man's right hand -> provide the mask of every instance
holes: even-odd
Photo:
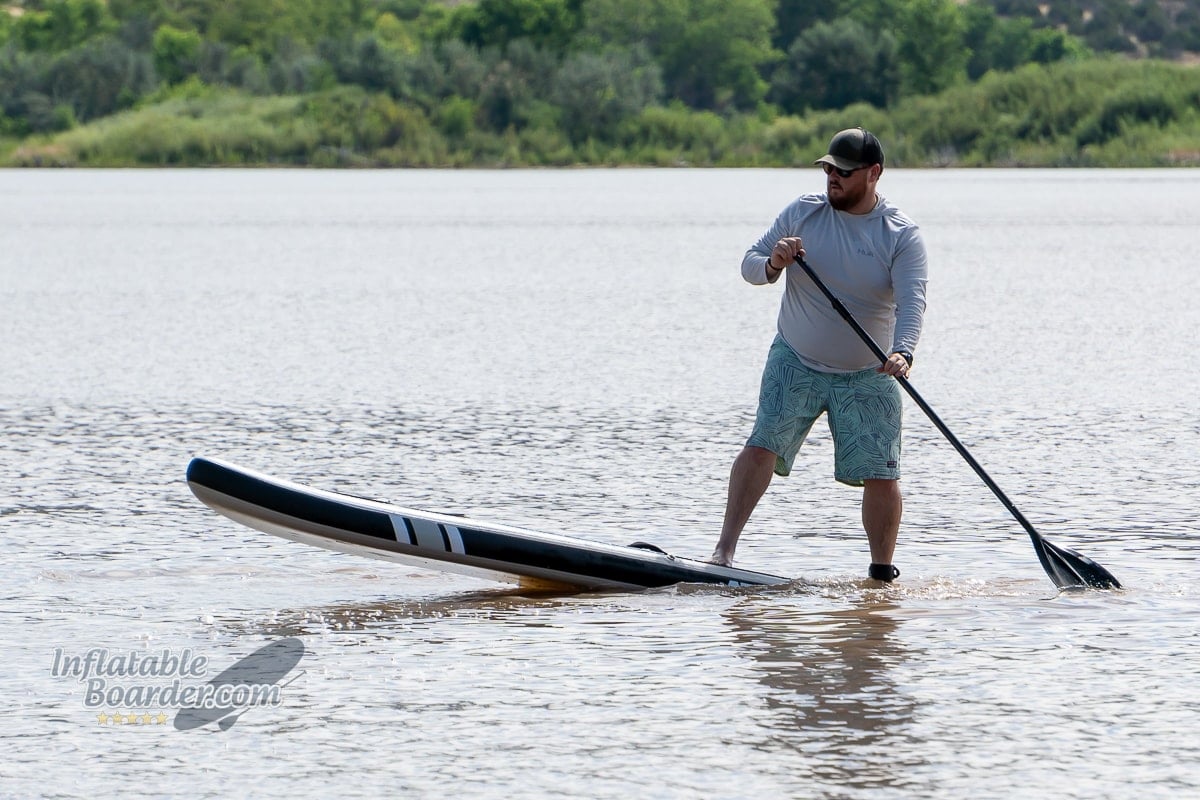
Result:
[[[804,257],[805,253],[801,237],[786,237],[779,240],[772,250],[767,263],[768,268],[780,272],[794,262],[797,256]]]

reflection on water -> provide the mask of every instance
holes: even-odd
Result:
[[[753,600],[731,604],[721,615],[733,632],[739,650],[753,658],[753,670],[767,690],[762,698],[768,713],[758,720],[766,737],[761,746],[768,751],[793,750],[804,765],[805,776],[821,788],[854,790],[893,789],[908,784],[905,762],[896,756],[896,744],[912,717],[915,702],[895,685],[894,669],[907,658],[907,646],[897,634],[899,620],[890,614],[898,605],[878,598],[861,597],[852,608],[815,610],[779,602],[768,604]]]
[[[469,614],[494,620],[519,619],[532,609],[536,612],[570,607],[570,599],[580,593],[557,594],[544,592],[530,593],[521,589],[492,589],[457,593],[448,597],[436,597],[419,600],[398,600],[392,599],[363,603],[345,603],[299,609],[284,609],[272,614],[270,620],[253,622],[253,629],[258,633],[269,636],[288,636],[337,631],[362,631],[388,628],[408,621],[447,618]],[[560,603],[559,596],[568,599]]]

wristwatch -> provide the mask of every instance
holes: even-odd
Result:
[[[904,350],[896,350],[892,353],[901,355],[906,361],[909,367],[911,367],[913,363],[913,355],[911,352]]]

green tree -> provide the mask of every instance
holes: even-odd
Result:
[[[990,70],[1011,71],[1028,62],[1047,64],[1063,60],[1087,57],[1090,53],[1080,39],[1055,28],[1036,28],[1030,19],[1023,17],[999,18],[985,0],[975,0],[962,8],[964,27],[964,41],[970,53],[967,68],[968,79],[977,80]]]
[[[1098,109],[1078,126],[1076,137],[1079,146],[1105,143],[1119,136],[1126,127],[1148,123],[1159,126],[1165,125],[1177,116],[1181,107],[1187,107],[1173,87],[1153,86],[1123,87],[1109,94]]]
[[[269,53],[280,40],[287,38],[312,45],[324,38],[352,38],[356,32],[368,25],[366,17],[366,0],[173,0],[169,3],[154,3],[152,14],[157,24],[170,24],[178,28],[196,30],[206,39],[222,41],[232,45],[250,47],[262,54]],[[119,3],[123,13],[145,13],[145,4],[140,0],[113,0]]]
[[[33,126],[30,119],[31,105],[40,102],[49,108],[50,104],[42,89],[41,75],[47,58],[44,54],[23,52],[14,42],[0,48],[0,117],[5,120],[5,132],[22,136],[39,129]]]
[[[478,99],[480,87],[494,63],[494,59],[487,59],[476,49],[456,40],[450,40],[436,47],[436,59],[418,59],[410,71],[410,86],[439,99],[451,96],[458,96],[470,99]]]
[[[477,110],[474,102],[463,97],[453,96],[443,101],[435,111],[435,120],[439,129],[445,135],[455,141],[463,141],[474,129],[474,123]]]
[[[1085,44],[1075,37],[1056,29],[1040,29],[1032,33],[1029,52],[1029,60],[1034,63],[1047,64],[1065,60],[1078,60],[1089,56],[1090,52]]]
[[[975,0],[963,7],[964,31],[964,42],[970,52],[966,70],[970,80],[977,80],[990,70],[1009,71],[1028,61],[1029,50],[1033,27],[1029,19],[1000,19],[985,0]]]
[[[326,145],[361,153],[384,147],[390,147],[421,139],[432,127],[421,111],[402,106],[384,94],[370,93],[359,87],[342,86],[318,94],[307,99],[297,110],[297,116],[312,123],[319,129],[321,141]]]
[[[133,50],[114,37],[101,37],[56,57],[49,67],[45,80],[46,92],[56,106],[65,105],[70,108],[75,118],[82,122],[108,115],[129,107],[138,99],[155,88],[157,78],[149,56]]]
[[[223,42],[203,41],[197,56],[196,75],[207,85],[222,85],[240,88],[254,94],[269,94],[274,88],[269,82],[267,70],[261,58],[247,47],[233,47]],[[287,90],[281,88],[274,91],[281,94],[288,94]],[[314,83],[310,88],[318,88]]]
[[[412,24],[402,20],[389,11],[377,16],[371,32],[378,38],[392,48],[410,55],[420,51],[420,44]]]
[[[801,114],[808,110],[841,108],[856,102],[866,102],[883,109],[897,99],[900,86],[900,65],[895,37],[888,31],[872,32],[853,19],[841,18],[829,23],[818,23],[810,27],[792,43],[785,60],[773,77],[771,98],[789,113]]]
[[[774,25],[772,0],[586,0],[583,7],[584,24],[582,47],[601,51],[606,45],[646,46],[662,69],[667,94],[697,108],[751,108],[764,98],[768,86],[759,70],[776,57],[769,38]]]
[[[107,0],[107,4],[110,11],[117,20],[124,21],[137,18],[153,18],[162,12],[163,5],[162,0]]]
[[[1133,52],[1136,46],[1122,24],[1128,15],[1131,4],[1125,2],[1117,4],[1099,4],[1090,10],[1090,15],[1079,15],[1082,25],[1076,20],[1070,20],[1074,24],[1070,30],[1084,37],[1089,44],[1099,49],[1120,52]]]
[[[304,44],[285,38],[276,48],[266,69],[268,86],[277,94],[299,94],[332,87],[336,82],[333,66]],[[243,59],[252,55],[249,51],[243,50]]]
[[[477,4],[457,6],[449,22],[451,35],[478,48],[495,46],[503,50],[512,40],[528,39],[537,47],[564,53],[579,28],[580,17],[577,5],[569,0],[481,0]]]
[[[400,65],[400,56],[373,35],[359,37],[355,49],[355,71],[351,82],[372,90],[390,91],[395,89],[399,77]]]
[[[517,39],[510,42],[508,46],[503,52],[503,58],[512,64],[515,69],[524,76],[533,91],[544,98],[550,94],[555,74],[559,70],[561,59],[554,51],[538,46],[536,42],[529,39]]]
[[[1142,43],[1155,42],[1162,42],[1170,25],[1170,20],[1160,4],[1156,2],[1142,2],[1134,6],[1131,11],[1131,25],[1132,31]]]
[[[901,5],[898,23],[899,54],[905,93],[920,94],[931,94],[949,87],[965,78],[969,53],[964,43],[964,21],[957,5],[951,0],[907,0]]]
[[[1176,15],[1172,26],[1164,37],[1162,48],[1164,55],[1172,56],[1187,51],[1200,51],[1200,8],[1184,8]]]
[[[535,97],[524,75],[513,67],[510,62],[501,60],[485,76],[479,88],[478,97],[478,112],[483,123],[489,128],[495,131],[504,131],[510,128],[520,128],[524,120],[523,111]]]
[[[180,30],[170,25],[161,25],[153,35],[152,46],[153,62],[158,75],[169,84],[177,84],[198,70],[202,39],[197,32]]]
[[[14,21],[12,33],[25,49],[60,52],[73,48],[94,37],[115,30],[116,21],[102,0],[48,0],[41,10],[28,10]],[[0,11],[6,15],[8,11]]]
[[[796,39],[812,27],[821,23],[830,23],[848,13],[852,4],[846,0],[779,0],[776,10],[777,23],[773,35],[773,43],[775,48],[781,51],[787,51]]]
[[[591,138],[611,140],[622,122],[660,100],[662,92],[661,72],[644,50],[613,49],[601,53],[583,52],[569,56],[555,75],[551,97],[561,111],[563,128],[574,143],[579,143]]]

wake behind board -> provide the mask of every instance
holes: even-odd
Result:
[[[194,494],[211,508],[244,525],[291,540],[336,551],[377,558],[425,568],[460,573],[531,588],[636,589],[691,582],[734,586],[784,584],[788,578],[678,557],[643,546],[620,546],[399,507],[391,504],[303,486],[217,460],[196,457],[189,464],[186,478]]]

